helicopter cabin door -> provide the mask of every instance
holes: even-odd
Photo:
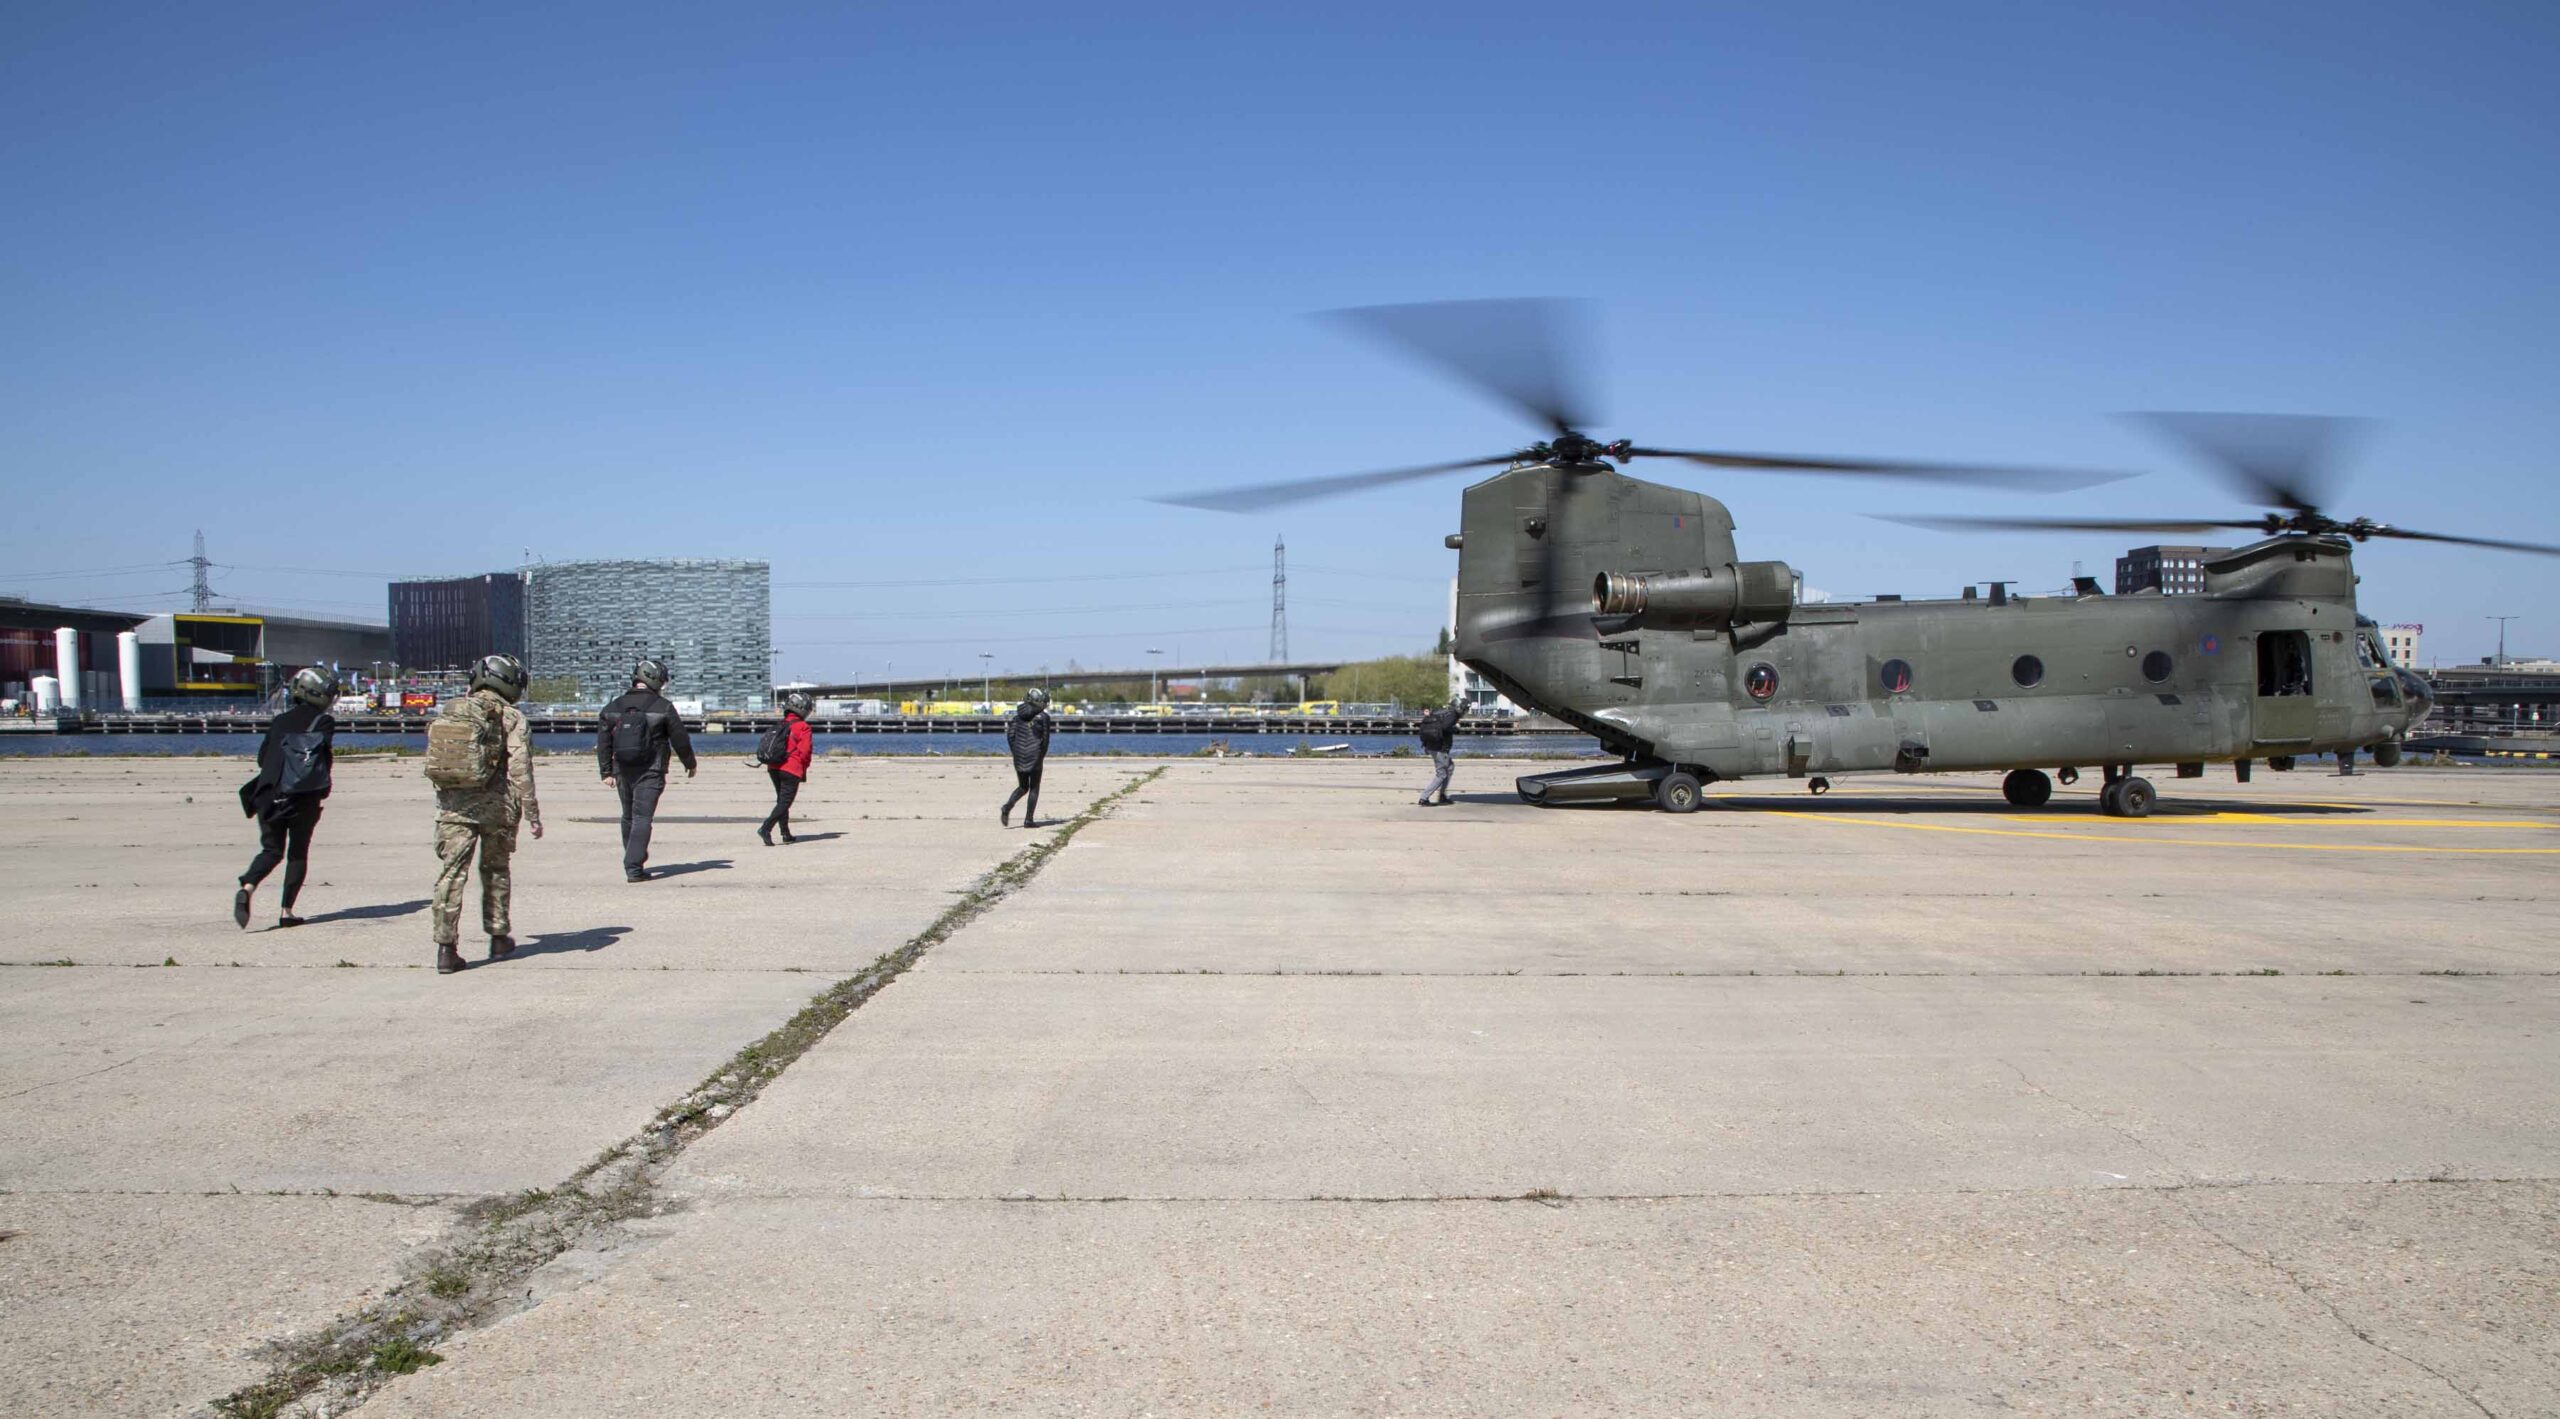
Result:
[[[2253,702],[2252,738],[2260,745],[2308,744],[2313,738],[2319,701],[2315,692],[2312,646],[2307,631],[2264,631],[2257,636],[2257,692]]]

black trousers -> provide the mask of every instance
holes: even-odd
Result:
[[[256,887],[282,862],[285,867],[281,901],[282,909],[290,913],[306,877],[308,852],[313,831],[323,812],[322,804],[316,799],[280,799],[269,812],[260,815],[260,849],[238,881],[245,887]]]
[[[1024,820],[1026,827],[1036,820],[1036,810],[1044,762],[1027,769],[1016,767],[1017,787],[1005,803],[1004,810],[1008,814],[1017,801],[1027,800],[1024,809]]]
[[[785,841],[792,837],[789,818],[790,811],[802,783],[801,779],[785,773],[778,768],[767,767],[775,794],[775,805],[759,831],[768,834],[779,828]]]
[[[666,783],[663,770],[651,769],[635,772],[617,765],[616,785],[621,805],[621,828],[626,872],[639,871],[645,866],[654,824],[654,815]]]

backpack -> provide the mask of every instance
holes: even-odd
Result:
[[[654,714],[642,708],[634,706],[624,710],[615,720],[610,737],[612,755],[618,763],[637,765],[645,764],[654,757],[655,737],[652,733]]]
[[[786,719],[764,732],[758,742],[755,756],[758,763],[768,767],[779,767],[790,758],[790,722]]]
[[[281,798],[326,793],[330,787],[329,732],[320,727],[321,719],[315,719],[311,729],[282,736],[280,761],[276,792]]]
[[[498,775],[505,758],[503,723],[499,713],[476,695],[466,695],[447,702],[428,728],[425,776],[438,789],[470,790],[488,787]]]

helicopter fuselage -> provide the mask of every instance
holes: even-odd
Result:
[[[2427,711],[2423,682],[2394,670],[2355,608],[2351,544],[2343,537],[2281,536],[2208,561],[2201,594],[2012,596],[1802,603],[1784,563],[1738,561],[1730,512],[1714,498],[1588,465],[1516,467],[1466,491],[1455,653],[1515,700],[1585,729],[1635,765],[1712,780],[1774,775],[2101,767],[2112,780],[2147,762],[2191,766],[2390,746]],[[1608,614],[1603,573],[1614,573],[1630,613]]]

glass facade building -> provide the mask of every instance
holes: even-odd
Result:
[[[388,587],[392,660],[407,668],[426,670],[462,670],[492,652],[527,658],[524,579],[512,572],[440,580],[395,582]]]
[[[680,703],[699,701],[703,709],[762,709],[771,699],[770,565],[760,560],[621,560],[544,564],[528,569],[525,580],[527,664],[536,680],[572,677],[578,682],[580,700],[608,700],[626,690],[634,661],[646,655],[667,662],[673,678],[667,694]]]

